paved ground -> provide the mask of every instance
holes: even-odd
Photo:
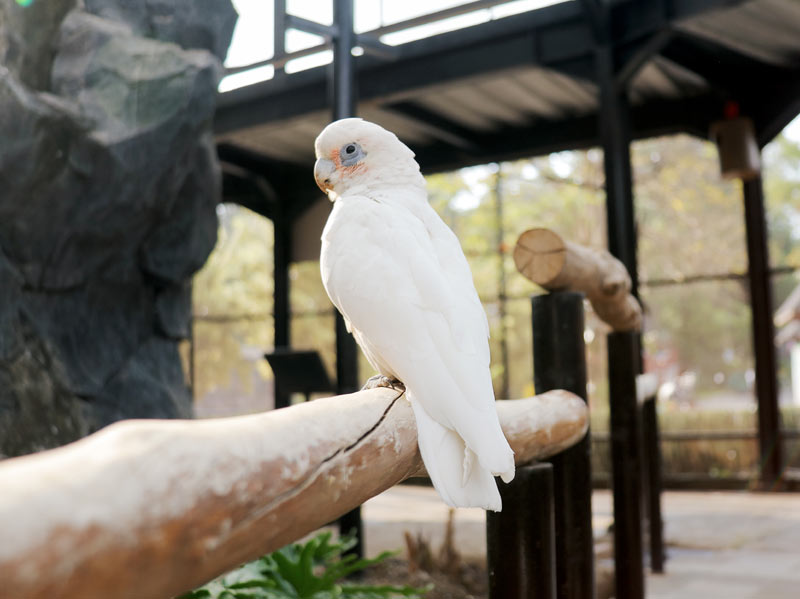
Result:
[[[667,574],[647,577],[647,597],[654,599],[794,599],[800,596],[800,494],[757,494],[733,492],[698,493],[694,492],[667,492],[664,497],[665,532],[668,545]],[[402,532],[420,533],[430,540],[434,548],[440,546],[448,511],[431,488],[399,486],[367,502],[364,511],[367,549],[371,556],[385,549],[401,549],[404,545]],[[481,510],[461,509],[455,513],[455,545],[464,556],[481,556],[485,554],[484,514]],[[608,492],[598,491],[593,496],[594,528],[600,535],[611,521],[611,498]]]

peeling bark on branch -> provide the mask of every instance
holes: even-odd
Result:
[[[536,228],[524,232],[518,240],[513,254],[516,267],[522,275],[548,290],[567,290],[585,293],[599,317],[617,331],[641,330],[642,312],[639,303],[630,293],[631,279],[623,264],[606,251],[587,248],[564,240],[550,229]]]
[[[409,403],[391,389],[374,389],[257,415],[197,421],[128,421],[115,424],[92,436],[62,448],[0,462],[0,529],[4,533],[0,551],[0,598],[167,598],[192,588],[241,563],[278,548],[314,530],[411,475],[424,472],[417,445],[416,425]],[[579,397],[564,391],[552,391],[533,398],[497,402],[499,419],[520,464],[558,453],[583,438],[587,428],[586,406]]]

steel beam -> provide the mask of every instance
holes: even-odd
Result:
[[[426,174],[492,162],[530,157],[565,150],[585,149],[602,144],[598,131],[598,118],[595,113],[584,117],[575,117],[560,121],[538,121],[527,127],[506,127],[490,134],[474,135],[470,138],[481,152],[473,152],[445,143],[436,143],[414,148],[419,163]],[[721,103],[716,96],[702,96],[689,100],[663,101],[632,108],[629,115],[632,126],[632,138],[643,138],[681,132],[685,132],[702,137],[706,135],[711,121],[717,119],[720,112]]]
[[[652,573],[663,573],[665,557],[663,533],[663,524],[661,508],[662,485],[662,466],[659,429],[657,414],[657,397],[646,398],[641,407],[643,448],[646,465],[645,470],[645,498],[647,505],[647,514],[649,534],[650,565]]]
[[[615,575],[616,599],[644,599],[644,579],[642,547],[641,488],[641,461],[635,376],[641,371],[641,355],[638,333],[614,333],[608,336],[609,397],[613,480]],[[613,47],[609,44],[599,44],[596,49],[596,64],[599,89],[599,120],[604,160],[608,245],[610,253],[622,262],[631,276],[633,296],[638,296],[638,278],[630,148],[629,108],[625,92],[618,87]]]
[[[762,180],[758,177],[743,184],[744,203],[749,272],[749,285],[752,316],[753,344],[755,364],[755,380],[757,401],[760,463],[760,484],[763,490],[770,490],[780,483],[782,468],[782,452],[780,428],[780,415],[778,403],[777,366],[774,338],[773,306],[768,251],[768,242]]]
[[[337,32],[333,46],[334,58],[329,70],[330,75],[329,84],[334,120],[355,116],[357,103],[356,98],[356,81],[354,60],[351,51],[355,44],[353,0],[334,0],[334,22]],[[347,394],[358,390],[358,348],[352,335],[347,331],[343,316],[337,310],[335,324],[336,346],[336,394]],[[364,557],[363,528],[360,507],[344,515],[339,521],[340,534],[354,532],[357,543],[350,553]]]
[[[291,343],[290,330],[291,323],[290,316],[290,286],[289,267],[291,251],[291,221],[285,218],[280,203],[273,219],[274,227],[273,256],[273,272],[274,284],[273,291],[274,345],[275,349],[289,348]],[[281,408],[290,406],[290,394],[280,387],[278,376],[274,378],[274,388],[275,408]]]
[[[614,524],[615,598],[620,599],[643,599],[645,595],[641,506],[641,476],[642,468],[640,451],[636,385],[637,364],[639,355],[638,334],[631,332],[612,332],[608,337],[609,373],[609,391]]]
[[[630,131],[627,99],[624,93],[620,93],[616,85],[613,51],[609,46],[599,46],[597,52],[597,63],[600,94],[599,120],[604,159],[607,217],[607,230],[609,251],[625,265],[631,277],[632,283],[632,294],[638,297],[638,283],[635,230],[630,155]]]

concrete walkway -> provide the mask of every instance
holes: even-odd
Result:
[[[800,596],[800,494],[757,494],[737,492],[666,492],[663,505],[668,556],[665,575],[648,575],[647,596],[654,599],[795,599]],[[364,512],[367,548],[370,556],[384,550],[403,549],[403,531],[423,534],[435,549],[441,546],[448,509],[431,488],[399,486],[365,503]],[[485,556],[484,512],[476,509],[458,509],[455,515],[455,545],[465,558]],[[593,495],[594,528],[598,535],[606,530],[612,519],[611,495],[600,490]]]

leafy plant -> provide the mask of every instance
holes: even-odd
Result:
[[[387,599],[401,597],[419,598],[426,589],[417,589],[409,586],[375,585],[339,582],[347,576],[381,562],[393,553],[385,552],[372,559],[360,559],[353,555],[342,555],[357,542],[351,535],[333,542],[330,531],[318,535],[304,544],[293,544],[260,558],[214,580],[204,586],[183,595],[178,599]]]

